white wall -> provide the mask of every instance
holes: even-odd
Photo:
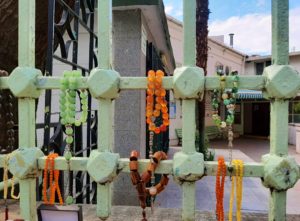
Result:
[[[296,56],[290,56],[290,65],[291,65],[296,68],[296,69],[300,74],[300,55]]]
[[[183,30],[182,26],[176,23],[171,21],[168,18],[168,25],[170,36],[171,43],[175,60],[177,67],[182,65],[183,61]]]
[[[296,145],[296,125],[294,124],[289,124],[289,130],[288,137],[289,135],[288,140],[289,144]]]
[[[244,56],[229,49],[221,44],[216,43],[216,42],[209,39],[208,42],[208,49],[209,47],[208,55],[208,59],[207,72],[208,76],[214,76],[216,72],[216,66],[219,65],[223,65],[224,67],[224,71],[226,66],[230,68],[228,69],[231,71],[235,70],[239,72],[239,74],[243,75],[245,71],[244,70]]]

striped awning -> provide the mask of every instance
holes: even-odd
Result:
[[[238,93],[238,99],[242,100],[246,100],[253,99],[260,100],[264,99],[264,98],[261,91],[249,90],[239,90]]]

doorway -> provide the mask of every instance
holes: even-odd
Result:
[[[243,107],[244,112],[243,117],[244,121],[243,125],[244,129],[244,135],[249,136],[269,137],[270,123],[270,103],[268,102],[261,102],[249,101],[243,103]]]
[[[264,102],[262,103],[252,103],[252,135],[268,137],[270,132],[270,103]]]

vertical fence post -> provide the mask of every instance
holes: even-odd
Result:
[[[289,60],[289,0],[272,0],[272,63],[276,65],[287,65]],[[271,102],[271,128],[270,132],[271,136],[270,153],[280,156],[284,156],[288,154],[288,107],[289,101],[280,100],[274,99],[276,100]],[[279,192],[275,191],[271,191],[271,195],[269,205],[269,221],[282,221],[286,220],[286,191]]]
[[[20,67],[35,67],[35,0],[19,0],[19,24],[18,31],[19,29],[18,40],[18,61]],[[18,103],[19,133],[19,147],[31,148],[35,147],[35,100],[30,98],[24,98],[18,99]],[[23,219],[31,221],[36,221],[36,179],[34,178],[24,180],[20,180],[20,199],[21,215]]]
[[[98,68],[105,69],[110,69],[111,63],[111,32],[112,10],[112,0],[98,0],[98,64]],[[108,99],[99,99],[98,114],[98,135],[97,139],[98,145],[98,150],[102,152],[108,151],[112,151],[112,144],[113,124],[112,113],[114,109],[112,100]],[[107,183],[103,185],[97,184],[97,216],[104,219],[110,215],[111,207],[111,183]]]
[[[183,66],[196,66],[196,0],[183,0],[183,7],[184,15],[183,19],[184,37],[183,50],[184,48],[184,57]],[[183,100],[182,112],[183,112],[182,141],[183,152],[188,153],[195,153],[195,134],[196,130],[195,117],[195,106],[196,102],[193,98],[192,100]],[[183,208],[182,215],[182,219],[186,221],[195,220],[195,182],[186,182],[182,184],[182,192],[183,190],[182,201]]]

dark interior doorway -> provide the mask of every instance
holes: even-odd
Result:
[[[265,137],[269,136],[270,126],[270,104],[266,102],[261,102],[263,103],[252,103],[252,135],[261,136],[265,136]]]

